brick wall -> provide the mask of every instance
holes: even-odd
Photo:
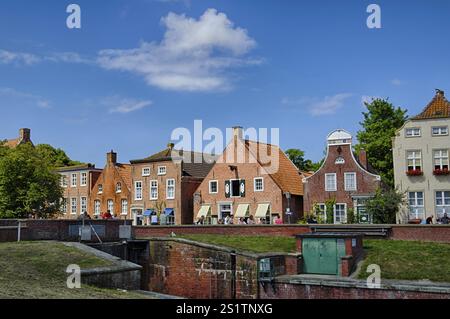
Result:
[[[450,243],[450,225],[394,225],[391,230],[390,239],[401,240],[421,240],[426,241],[445,242]]]

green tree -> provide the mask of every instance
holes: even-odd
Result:
[[[48,144],[40,144],[35,147],[37,152],[40,156],[54,167],[61,167],[77,165],[82,164],[81,162],[71,160],[67,154],[62,149],[58,148],[57,149]]]
[[[312,162],[311,160],[307,159],[304,158],[304,151],[303,151],[299,149],[289,149],[285,151],[286,154],[293,163],[299,170],[306,171],[315,171],[320,167],[322,162],[316,163]]]
[[[391,187],[394,187],[393,166],[392,141],[396,131],[404,124],[407,118],[406,111],[399,107],[395,107],[385,99],[376,98],[369,103],[364,103],[368,111],[363,113],[364,121],[359,123],[362,125],[362,130],[358,131],[357,136],[359,144],[354,147],[357,153],[362,149],[366,149],[369,164],[381,175],[383,181]]]
[[[30,144],[23,144],[13,149],[9,149],[4,155],[0,157],[0,218],[22,218],[26,217],[31,213],[43,218],[53,217],[59,210],[60,201],[62,197],[62,190],[60,186],[60,176],[52,171],[52,167],[48,160],[40,156],[36,149]]]
[[[400,205],[405,203],[405,198],[404,194],[400,193],[395,189],[385,189],[387,190],[378,189],[374,197],[368,200],[366,206],[366,210],[372,217],[373,223],[378,224],[396,224],[396,216],[400,208]]]

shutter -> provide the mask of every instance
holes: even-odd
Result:
[[[230,197],[230,182],[231,181],[227,180],[225,182],[225,197],[228,198]]]
[[[242,179],[240,181],[240,195],[241,197],[245,197],[245,181],[246,180]]]

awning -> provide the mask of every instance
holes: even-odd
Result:
[[[174,214],[174,209],[172,208],[167,208],[164,210],[164,214],[168,216],[171,215],[173,216]]]
[[[211,206],[209,205],[202,205],[199,211],[198,210],[197,218],[199,218],[203,216],[204,217],[206,217],[210,212],[210,210]]]
[[[255,216],[257,218],[265,218],[267,216],[269,209],[270,204],[266,203],[264,204],[258,204],[258,205]]]
[[[248,213],[249,204],[239,204],[236,212],[235,217],[240,218],[247,217]]]
[[[151,209],[146,210],[143,214],[143,216],[148,216],[152,215],[154,211]]]

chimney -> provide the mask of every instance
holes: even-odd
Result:
[[[21,142],[30,142],[31,140],[31,130],[27,128],[23,128],[19,129],[19,138]]]
[[[242,139],[243,137],[243,128],[240,126],[235,126],[231,129],[233,129],[233,137],[236,139]]]
[[[359,160],[360,164],[364,167],[363,168],[367,170],[368,166],[367,158],[367,154],[365,150],[363,149],[361,149],[359,153]]]
[[[173,149],[175,145],[174,143],[168,143],[167,146],[169,150],[173,150]]]
[[[439,89],[435,89],[436,91],[436,96],[444,97],[444,91]]]
[[[110,166],[114,166],[117,162],[117,153],[115,153],[112,149],[111,152],[107,153],[107,165]]]

